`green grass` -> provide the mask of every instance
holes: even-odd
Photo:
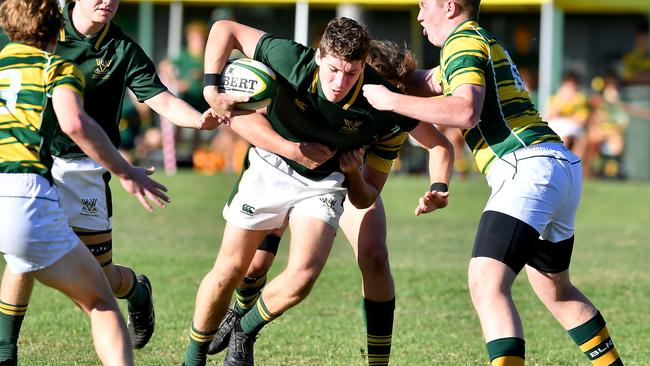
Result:
[[[392,365],[488,365],[478,322],[470,303],[466,281],[466,268],[478,219],[489,191],[483,179],[453,182],[450,208],[431,215],[416,218],[412,212],[420,192],[427,186],[425,178],[396,176],[390,179],[383,195],[389,223],[388,231],[392,268],[397,288],[397,306],[393,342]],[[137,365],[179,365],[183,359],[198,283],[214,262],[224,225],[220,212],[236,176],[201,176],[183,171],[174,178],[158,176],[169,187],[173,202],[168,208],[149,214],[115,184],[114,261],[132,266],[139,273],[147,273],[153,282],[157,319],[156,333],[147,348],[135,352]],[[647,337],[650,320],[650,273],[647,269],[650,187],[647,183],[590,182],[585,183],[582,206],[579,212],[572,270],[573,280],[600,309],[608,321],[611,334],[627,365],[647,365],[650,358]],[[360,305],[360,276],[351,250],[340,234],[326,268],[308,299],[265,328],[256,344],[256,360],[259,365],[365,365],[365,335]],[[99,365],[93,352],[87,319],[66,297],[37,284],[23,327],[20,343],[21,365]],[[527,345],[527,365],[589,365],[586,359],[536,298],[523,275],[516,282],[513,292],[524,322]],[[285,264],[287,241],[283,241],[273,273],[277,273]],[[207,364],[220,365],[223,359],[212,356]]]

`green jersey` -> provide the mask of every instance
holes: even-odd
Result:
[[[449,36],[445,42],[441,51],[438,75],[441,81],[445,95],[451,95],[458,86],[465,84],[485,86],[485,97],[483,109],[478,123],[474,128],[462,130],[466,142],[470,148],[480,171],[485,174],[494,160],[519,148],[544,142],[562,142],[559,138],[541,117],[535,108],[514,64],[507,53],[497,41],[474,21],[464,21]]]
[[[81,95],[84,88],[84,76],[76,65],[57,56],[21,43],[10,43],[0,51],[0,173],[32,173],[41,175],[50,179],[51,158],[48,141],[56,121],[43,119],[44,108],[56,87],[66,87]]]
[[[315,169],[309,169],[293,161],[286,160],[289,165],[302,175],[314,179],[319,179],[339,170],[339,155],[345,151],[362,147],[366,149],[366,165],[385,173],[389,173],[392,163],[406,138],[408,132],[417,125],[417,121],[391,112],[379,111],[373,108],[363,96],[361,90],[364,84],[382,84],[394,91],[398,90],[375,72],[370,65],[366,65],[356,84],[341,102],[334,103],[327,100],[321,89],[315,57],[315,49],[306,47],[292,41],[265,34],[257,44],[254,58],[272,68],[278,77],[279,85],[277,93],[268,109],[268,118],[275,130],[286,139],[294,142],[301,141],[321,143],[339,151],[335,156]]]
[[[64,10],[65,26],[61,31],[55,54],[78,64],[86,78],[86,88],[84,102],[84,109],[103,129],[116,147],[120,144],[119,124],[125,92],[127,87],[133,91],[140,103],[167,90],[157,76],[154,64],[136,43],[122,32],[118,26],[109,22],[97,34],[86,38],[75,29],[70,16],[75,1],[67,4]],[[59,131],[55,137],[52,147],[53,155],[68,158],[86,156],[69,137]],[[49,109],[45,118],[56,118]]]

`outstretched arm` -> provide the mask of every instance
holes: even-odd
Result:
[[[172,94],[170,91],[165,91],[145,101],[145,104],[157,113],[179,127],[194,128],[206,130],[210,130],[218,127],[222,120],[216,115],[207,111],[202,114],[186,102]]]
[[[170,199],[163,193],[168,190],[161,184],[147,177],[155,172],[153,168],[148,169],[136,168],[129,164],[117,150],[100,126],[84,111],[79,94],[65,87],[56,87],[53,92],[52,99],[53,107],[62,130],[91,158],[119,177],[124,189],[135,196],[147,210],[153,211],[150,201],[163,208]]]
[[[391,111],[400,114],[425,122],[445,126],[463,128],[473,128],[478,122],[482,111],[485,94],[485,87],[472,84],[465,84],[456,88],[451,96],[429,98],[399,94],[391,91],[381,85],[363,85],[364,95],[375,109]]]

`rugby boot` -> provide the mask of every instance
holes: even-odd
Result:
[[[231,333],[236,323],[240,320],[242,316],[235,310],[233,305],[228,309],[226,314],[224,318],[220,324],[216,333],[211,343],[207,352],[208,355],[213,355],[218,353],[227,348],[230,340]]]
[[[257,333],[248,335],[242,330],[238,321],[231,331],[230,341],[229,341],[227,354],[224,360],[224,366],[254,366],[254,344],[257,337]]]
[[[145,346],[153,335],[155,324],[155,316],[152,297],[152,287],[147,275],[137,275],[137,281],[145,286],[149,296],[145,302],[136,307],[132,307],[130,303],[128,306],[128,320],[127,327],[132,342],[133,348],[139,349]]]

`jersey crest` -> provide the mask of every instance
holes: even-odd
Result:
[[[344,118],[343,123],[344,121],[344,125],[339,131],[340,133],[349,135],[358,133],[359,128],[363,123],[363,121],[355,121],[347,119]]]
[[[108,60],[102,59],[100,58],[95,60],[97,66],[94,71],[92,75],[94,79],[107,79],[109,76],[109,71],[111,66],[113,62],[113,60]]]

